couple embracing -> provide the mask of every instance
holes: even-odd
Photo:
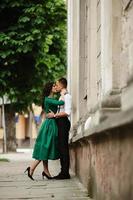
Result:
[[[41,161],[43,162],[43,169],[42,176],[44,179],[44,175],[47,179],[58,179],[56,180],[65,179],[70,179],[69,170],[69,151],[68,140],[69,136],[70,124],[69,118],[71,111],[71,97],[67,90],[67,81],[65,78],[61,78],[55,83],[57,84],[51,83],[47,83],[44,88],[43,95],[43,108],[46,115],[46,118],[42,124],[37,137],[34,148],[33,153],[33,158],[35,159],[32,163],[26,170],[28,173],[28,177],[33,180],[34,180],[33,175],[34,171]],[[55,159],[60,159],[61,170],[59,174],[56,176],[52,177],[49,171],[48,164],[48,160],[57,160]],[[60,92],[60,96],[59,100],[54,99],[54,94],[58,92]]]

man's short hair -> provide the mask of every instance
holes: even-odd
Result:
[[[62,84],[64,88],[67,88],[67,82],[66,78],[61,78],[57,81]]]

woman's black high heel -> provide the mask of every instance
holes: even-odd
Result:
[[[28,167],[24,172],[24,173],[28,172],[28,177],[32,180],[34,181],[34,179],[30,174],[30,167]]]
[[[43,180],[44,179],[44,175],[47,179],[52,179],[52,177],[47,175],[43,170],[42,175]]]

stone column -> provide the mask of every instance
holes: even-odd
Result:
[[[71,75],[72,61],[71,62],[72,56],[72,2],[73,1],[69,0],[67,2],[67,72],[68,88],[68,89],[71,94]]]
[[[80,118],[84,116],[87,111],[87,80],[88,62],[88,25],[89,27],[88,19],[89,11],[88,13],[89,5],[89,1],[87,0],[82,0],[84,1],[80,1],[80,5],[79,22],[79,116]]]
[[[72,110],[73,108],[72,115],[72,125],[76,123],[78,121],[79,117],[79,89],[78,91],[79,85],[79,0],[73,0],[72,2],[68,1],[68,6],[71,6],[71,9],[69,10],[68,17],[68,21],[69,25],[68,29],[68,33],[70,37],[70,39],[68,45],[68,65],[69,63],[68,72],[70,77],[69,78],[69,88],[71,88],[72,102]]]
[[[115,90],[115,91],[120,89],[120,65],[121,45],[121,17],[122,13],[121,2],[119,1],[111,0],[113,1],[107,0],[102,0],[101,9],[102,30],[102,36],[101,34],[102,42],[101,51],[102,60],[101,58],[102,64],[102,96],[105,96],[106,94]]]
[[[101,79],[102,83],[101,94],[101,114],[107,115],[107,116],[111,114],[120,110],[121,104],[121,81],[120,77],[121,57],[121,49],[122,45],[121,38],[121,34],[122,22],[121,24],[122,10],[121,3],[120,1],[110,0],[101,0]]]
[[[133,2],[132,2],[128,0],[123,2],[123,9],[122,28],[122,53],[121,60],[122,65],[121,82],[123,88],[122,93],[122,110],[127,110],[133,107],[133,68],[133,24]]]
[[[88,13],[89,11],[89,17],[88,24],[89,22],[88,29],[88,55],[87,78],[87,104],[88,110],[89,110],[94,107],[97,103],[97,0],[91,0],[89,4],[90,5],[89,8]]]
[[[88,78],[88,107],[90,108],[91,112],[94,117],[94,124],[99,124],[100,121],[106,119],[110,115],[116,112],[120,111],[121,103],[121,76],[120,72],[121,62],[121,49],[122,45],[121,38],[121,31],[122,25],[121,21],[122,11],[121,2],[113,0],[95,0],[97,1],[92,0],[90,3],[90,34],[89,51],[90,57],[89,55]]]

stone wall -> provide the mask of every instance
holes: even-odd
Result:
[[[133,0],[74,0],[68,0],[69,8],[71,8],[68,18],[72,23],[68,28],[71,33],[68,37],[69,47],[68,50],[69,54],[68,58],[69,68],[68,78],[69,82],[69,88],[73,98],[72,125],[70,137],[70,146],[71,168],[88,190],[90,196],[97,200],[133,200],[133,175],[132,171],[133,167],[133,159],[132,154],[133,136],[132,132],[133,128]],[[75,37],[69,37],[76,34],[76,40]],[[74,7],[74,13],[72,9]],[[86,90],[86,96],[84,95]]]
[[[132,174],[133,164],[132,150],[133,142],[133,109],[129,112],[124,112],[115,116],[114,118],[106,120],[105,122],[100,124],[97,128],[93,129],[89,132],[84,133],[82,137],[77,137],[73,138],[70,144],[70,152],[71,168],[79,178],[80,180],[88,190],[89,196],[97,200],[133,200],[133,192],[132,188],[133,184],[133,172]],[[121,119],[116,123],[117,118]]]

